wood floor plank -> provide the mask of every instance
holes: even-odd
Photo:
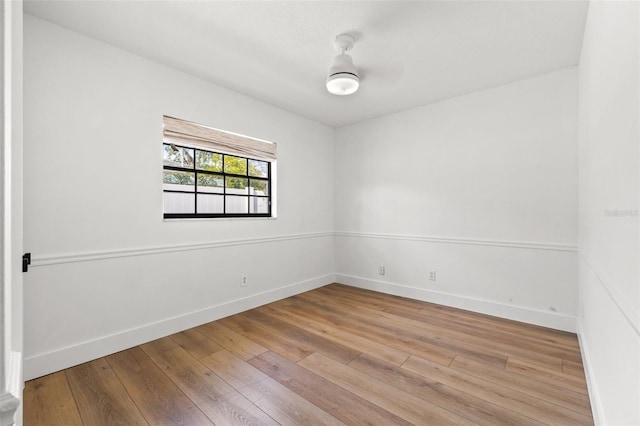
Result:
[[[148,342],[144,344],[140,345],[140,347],[148,356],[159,355],[167,351],[172,350],[180,346],[172,339],[168,336],[162,338]]]
[[[424,302],[414,300],[386,294],[377,293],[339,284],[332,284],[321,288],[317,291],[326,291],[330,294],[339,294],[348,295],[350,298],[359,300],[368,306],[377,306],[383,310],[390,308],[397,308],[409,311],[420,311],[424,306]]]
[[[475,325],[481,328],[486,328],[499,330],[517,335],[526,336],[546,342],[556,344],[575,349],[579,348],[576,334],[547,328],[539,326],[491,316],[484,314],[428,303],[421,311],[430,315],[439,315],[447,317],[452,320]]]
[[[582,362],[577,362],[569,361],[563,358],[563,373],[575,376],[580,378],[586,381],[584,369]]]
[[[571,348],[576,349],[580,349],[575,334],[510,320],[441,305],[393,296],[393,297],[410,301],[417,304],[422,307],[421,312],[430,316],[444,316],[446,320],[468,324],[478,324],[482,325],[487,329],[498,329],[504,332],[509,332],[516,336],[520,336],[524,335],[531,336],[539,341]],[[326,288],[338,289],[348,294],[353,293],[369,297],[384,298],[388,295],[368,290],[341,285],[331,285]],[[394,308],[402,309],[401,305]],[[411,311],[414,309],[406,309]]]
[[[242,388],[238,391],[243,395],[280,424],[285,425],[343,425],[345,424],[271,378],[266,378],[264,380]]]
[[[338,419],[350,425],[407,425],[411,424],[392,414],[320,376],[272,352],[266,352],[248,362],[291,390]]]
[[[203,364],[199,362],[189,353],[181,347],[177,347],[172,350],[151,356],[151,360],[190,398],[193,403],[197,405],[209,399],[215,399],[233,390],[231,386],[222,379]]]
[[[401,365],[409,356],[409,354],[360,336],[338,328],[325,325],[324,321],[316,316],[308,312],[304,315],[300,315],[293,311],[275,307],[273,303],[256,309],[257,310],[276,317],[309,331],[325,337],[338,343],[348,346],[357,351],[371,354],[387,362],[397,365]]]
[[[590,402],[588,396],[578,392],[570,391],[565,388],[545,382],[533,377],[524,376],[519,374],[504,370],[497,370],[480,363],[465,358],[461,356],[457,356],[452,363],[450,367],[456,370],[475,376],[480,379],[487,380],[500,385],[567,408],[579,413],[590,412]]]
[[[411,356],[402,367],[419,375],[465,392],[507,409],[514,411],[547,424],[582,425],[592,424],[593,420],[591,417],[539,399],[500,385],[481,379],[415,356]]]
[[[386,309],[385,312],[411,319],[424,323],[474,336],[485,339],[492,342],[501,343],[509,345],[516,345],[520,348],[548,355],[553,357],[576,362],[581,362],[581,356],[578,350],[544,343],[527,337],[502,332],[498,330],[486,328],[481,329],[468,324],[465,324],[444,320],[427,315],[423,312],[411,312],[395,308]]]
[[[383,330],[389,335],[402,335],[404,339],[410,339],[414,344],[445,356],[444,361],[435,359],[431,355],[427,358],[446,365],[458,354],[462,353],[469,357],[488,364],[498,368],[504,368],[507,360],[506,355],[491,350],[484,346],[470,344],[467,340],[459,339],[449,339],[445,338],[448,331],[436,329],[418,321],[392,315],[382,311],[378,312],[372,311],[349,302],[342,302],[334,303],[334,299],[307,295],[303,295],[310,301],[315,297],[315,303],[322,305],[325,309],[332,309],[333,312],[344,315],[348,312],[360,326],[365,324],[378,330]],[[419,356],[422,354],[413,353]]]
[[[435,345],[449,350],[459,355],[463,355],[469,358],[486,364],[498,369],[503,369],[507,361],[507,356],[502,353],[475,344],[471,344],[468,340],[447,338],[440,330],[435,329],[431,329],[427,332],[424,330],[416,330],[405,334],[417,340],[422,341],[431,345]]]
[[[544,367],[561,371],[562,367],[562,359],[537,352],[533,352],[514,346],[486,340],[482,338],[451,330],[444,327],[435,326],[418,321],[380,311],[373,310],[347,301],[337,301],[324,295],[312,294],[307,293],[299,296],[308,300],[313,300],[324,307],[340,311],[343,315],[346,311],[355,320],[376,326],[389,328],[392,332],[397,333],[401,330],[408,330],[412,332],[402,334],[424,342],[433,347],[437,347],[441,341],[443,346],[452,345],[463,346],[459,349],[467,351],[464,356],[473,357],[479,361],[495,362],[497,366],[503,365],[507,357],[513,356]],[[450,352],[457,354],[456,349],[451,349]],[[491,358],[491,354],[495,354],[496,358]]]
[[[173,334],[174,335],[168,336],[187,352],[196,359],[200,359],[210,355],[223,349],[223,347],[214,341],[210,339],[196,329],[190,329],[182,332]]]
[[[259,382],[267,378],[265,374],[230,352],[224,350],[202,359],[201,362],[212,371],[214,372],[233,387],[237,389]]]
[[[455,352],[422,342],[411,337],[400,334],[395,330],[391,329],[387,326],[377,326],[362,322],[357,319],[351,317],[343,311],[336,310],[329,304],[317,304],[313,302],[314,298],[308,299],[298,295],[300,301],[306,303],[291,305],[288,309],[301,315],[308,311],[319,316],[323,316],[327,325],[345,330],[360,336],[391,347],[397,350],[429,359],[447,366],[452,361],[456,354]]]
[[[349,347],[309,332],[304,329],[263,313],[258,310],[253,310],[243,313],[245,317],[279,331],[283,335],[289,340],[296,342],[301,346],[307,347],[314,351],[322,353],[342,363],[347,364],[362,352]]]
[[[147,355],[140,346],[105,357],[108,362],[148,422],[153,425],[183,425],[187,426],[200,425],[208,425],[213,424],[175,384],[163,372]]]
[[[474,424],[474,423],[449,411],[428,402],[383,382],[376,380],[365,374],[336,362],[320,354],[315,353],[298,362],[299,364],[348,390],[413,424],[445,425],[464,424]]]
[[[148,425],[138,408],[130,397],[112,369],[103,357],[94,361],[80,365],[66,371],[66,375],[84,424],[89,425]]]
[[[292,340],[283,335],[279,334],[279,332],[250,319],[241,314],[237,314],[218,321],[225,326],[249,338],[255,342],[295,362],[312,353],[313,349],[307,345]]]
[[[538,425],[542,423],[469,394],[426,378],[402,368],[390,365],[367,355],[362,355],[348,365],[353,368],[372,377],[390,384],[399,389],[444,408],[456,414],[479,424],[502,425]]]
[[[23,392],[24,406],[24,415],[23,419],[25,425],[34,426],[65,425],[71,426],[82,425],[83,423],[70,388],[64,371],[54,373],[27,382]]]
[[[258,344],[244,336],[224,326],[218,322],[212,322],[194,328],[229,351],[244,360],[250,359],[268,350],[268,349]]]
[[[234,390],[214,400],[209,400],[200,404],[199,407],[216,425],[223,426],[256,426],[260,425],[271,426],[276,426],[279,424],[238,392]]]
[[[587,391],[586,382],[584,378],[549,369],[544,368],[534,364],[514,358],[510,358],[507,364],[506,370],[514,372],[525,376],[537,378],[538,379],[573,391],[582,393],[586,395]]]

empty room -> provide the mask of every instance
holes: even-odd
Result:
[[[640,3],[633,1],[176,1],[2,0],[2,218],[0,425],[452,425],[640,425]]]

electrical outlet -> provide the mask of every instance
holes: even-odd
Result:
[[[246,287],[248,284],[248,277],[246,275],[242,275],[241,278],[241,284],[240,282],[241,287]]]
[[[385,266],[379,266],[378,269],[378,274],[381,275],[385,275]]]
[[[434,270],[430,271],[429,272],[429,278],[427,278],[431,281],[436,281],[436,271]]]

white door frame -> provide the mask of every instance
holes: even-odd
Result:
[[[22,37],[23,7],[22,0],[3,0],[0,4],[0,17],[2,24],[0,33],[0,54],[2,58],[0,73],[2,104],[0,108],[0,208],[0,303],[2,307],[0,321],[0,426],[22,425],[22,411],[20,402],[22,398],[23,381],[22,366],[22,315],[23,311],[22,292],[22,273],[21,260],[23,247],[22,198]]]

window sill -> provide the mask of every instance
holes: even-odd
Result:
[[[210,218],[204,217],[199,218],[163,218],[162,221],[165,222],[171,222],[194,221],[245,221],[250,220],[248,221],[267,220],[276,220],[278,217],[227,217],[229,218],[221,217],[214,217]]]

